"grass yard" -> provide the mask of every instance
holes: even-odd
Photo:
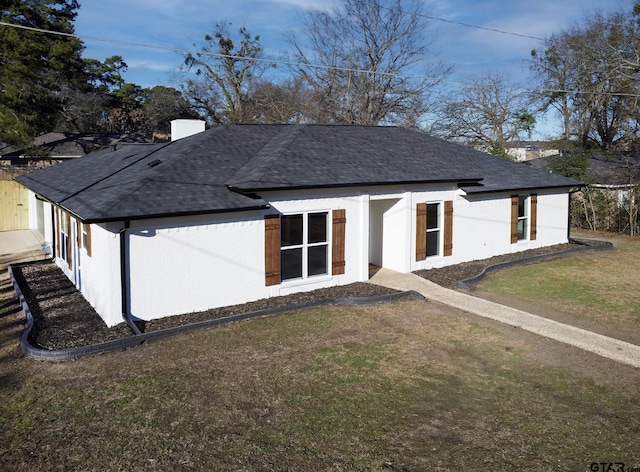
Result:
[[[412,300],[357,307],[326,307],[264,318],[176,337],[130,350],[59,364],[39,362],[21,357],[17,349],[23,321],[3,273],[0,290],[0,471],[208,470],[277,471],[328,470],[417,471],[434,470],[593,470],[591,463],[624,463],[627,470],[640,465],[640,371],[518,330],[469,316],[441,305]],[[630,255],[609,260],[629,261],[637,248],[630,242]]]
[[[534,303],[540,307],[558,310],[577,319],[582,319],[592,323],[607,325],[622,331],[627,330],[640,334],[640,239],[621,236],[609,236],[615,247],[611,250],[588,252],[580,256],[564,257],[549,262],[521,266],[492,273],[477,287],[481,290],[527,303]],[[587,232],[580,235],[594,237]]]

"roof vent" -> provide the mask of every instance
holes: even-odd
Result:
[[[201,132],[205,130],[205,121],[201,120],[193,119],[178,119],[171,121],[171,141],[173,141],[187,137]]]
[[[153,161],[148,163],[148,166],[151,168],[156,166],[162,163],[162,161],[158,159],[157,159]]]

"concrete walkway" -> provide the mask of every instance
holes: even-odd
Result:
[[[629,343],[555,321],[460,292],[442,287],[417,275],[400,273],[385,269],[380,269],[368,282],[399,290],[415,290],[430,300],[439,302],[470,313],[502,322],[575,347],[598,354],[600,356],[640,368],[640,346]]]
[[[41,235],[37,231],[31,230],[16,230],[14,231],[4,231],[0,232],[0,264],[4,264],[40,260],[44,259],[45,257],[42,247],[44,241]]]

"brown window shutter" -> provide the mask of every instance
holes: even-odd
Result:
[[[344,209],[332,210],[332,275],[345,274],[345,239],[346,217],[346,212]]]
[[[266,286],[278,285],[281,282],[280,277],[280,219],[279,215],[265,215],[264,219],[265,225],[265,282]]]
[[[453,221],[453,201],[444,201],[444,245],[443,256],[452,256],[452,245]]]
[[[518,213],[519,197],[516,195],[511,197],[511,232],[510,236],[511,244],[514,244],[518,242]]]
[[[87,256],[91,257],[91,225],[89,224],[85,224],[84,227],[86,234],[87,234],[86,239],[86,244],[85,248],[87,253]]]
[[[73,245],[71,235],[71,218],[69,213],[66,213],[67,240],[67,255],[68,265],[71,270],[72,266],[73,258],[72,255],[72,251]]]
[[[530,240],[536,240],[537,236],[537,194],[532,194],[530,197]]]
[[[54,219],[56,243],[56,257],[60,257],[61,253],[61,248],[60,244],[61,238],[61,229],[59,209],[56,206],[55,211],[55,215]]]
[[[78,248],[82,248],[82,225],[79,220],[76,220],[76,243]]]
[[[418,203],[416,206],[416,261],[426,260],[426,240],[427,218],[427,203]]]

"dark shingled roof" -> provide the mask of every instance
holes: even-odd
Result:
[[[121,145],[115,150],[103,150],[73,161],[67,162],[18,177],[17,180],[44,198],[66,209],[86,222],[107,221],[244,210],[267,207],[267,203],[255,194],[262,191],[280,189],[338,187],[408,183],[454,182],[470,193],[575,186],[576,181],[511,162],[417,132],[395,127],[312,125],[224,125],[171,143],[140,145]]]

